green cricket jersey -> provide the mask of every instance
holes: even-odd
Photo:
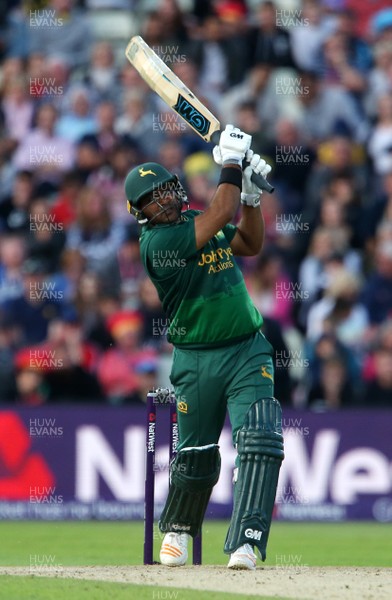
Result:
[[[225,345],[249,336],[261,327],[263,319],[249,297],[241,271],[235,261],[230,244],[236,232],[236,226],[228,224],[220,231],[200,250],[196,248],[194,219],[201,211],[189,210],[182,213],[183,220],[179,223],[167,225],[157,225],[151,228],[143,227],[140,239],[141,256],[145,269],[157,290],[165,312],[169,317],[168,340],[177,347],[199,348]]]

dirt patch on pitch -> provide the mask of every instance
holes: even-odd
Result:
[[[155,565],[154,566],[106,567],[65,567],[33,569],[22,567],[0,567],[0,575],[28,575],[60,577],[150,585],[159,588],[185,588],[236,593],[242,595],[282,597],[300,600],[326,599],[331,600],[386,600],[391,598],[392,576],[392,569],[381,568],[315,567],[282,568],[270,567],[260,567],[254,572],[231,571],[224,567],[210,566],[174,568],[170,569]]]

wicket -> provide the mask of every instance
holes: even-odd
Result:
[[[170,411],[169,462],[175,456],[178,442],[178,430],[175,393],[167,388],[158,388],[147,393],[147,419],[146,442],[146,465],[145,488],[144,525],[144,564],[150,565],[155,563],[153,559],[154,541],[154,503],[155,481],[155,470],[156,430],[157,405],[169,405]],[[202,540],[200,535],[193,539],[193,565],[200,565],[202,562]]]

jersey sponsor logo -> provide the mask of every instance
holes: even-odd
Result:
[[[140,177],[144,177],[148,175],[152,175],[156,176],[156,173],[151,170],[152,169],[146,170],[145,171],[143,167],[140,167],[138,171],[140,175]]]
[[[186,402],[182,401],[180,401],[177,405],[177,407],[178,411],[183,413],[187,414],[188,410],[188,406]]]
[[[274,380],[272,374],[267,371],[267,367],[264,365],[262,365],[261,368],[261,373],[262,377],[271,379],[272,382],[274,382]]]
[[[261,540],[262,535],[262,531],[258,530],[250,529],[252,528],[247,528],[245,531],[245,537],[249,539],[260,540]]]
[[[215,251],[207,252],[208,253],[203,252],[200,257],[198,264],[198,266],[204,267],[205,266],[209,266],[208,270],[208,274],[217,273],[223,270],[234,267],[232,260],[230,260],[233,255],[232,249],[229,247],[227,248],[219,248]]]

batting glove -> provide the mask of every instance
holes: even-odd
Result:
[[[242,183],[241,204],[253,207],[258,207],[260,204],[260,197],[263,191],[258,188],[256,184],[251,181],[251,177],[253,173],[261,174],[265,179],[271,170],[271,166],[263,159],[258,154],[254,154],[252,150],[248,149],[246,156],[246,160],[250,163],[243,172]]]
[[[231,125],[227,125],[225,129],[220,136],[219,146],[215,146],[213,150],[213,158],[218,165],[233,164],[237,164],[241,166],[246,153],[250,147],[252,137]]]

